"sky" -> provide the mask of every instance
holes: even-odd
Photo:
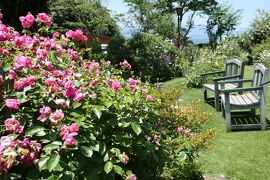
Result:
[[[270,0],[218,0],[218,2],[222,3],[227,2],[232,5],[233,8],[242,10],[242,17],[240,22],[237,28],[239,31],[243,31],[249,27],[250,23],[256,16],[256,11],[257,9],[261,9],[270,10]],[[128,12],[128,8],[124,2],[123,4],[123,0],[103,0],[103,4],[109,9],[116,13],[124,13],[124,14]],[[202,29],[202,26],[198,26],[191,32],[191,36],[193,33],[193,36],[197,35],[201,36],[206,35],[204,29]],[[203,25],[207,22],[206,21],[205,19],[198,16],[195,19],[195,25]],[[125,27],[121,23],[119,24],[122,30],[125,31]]]

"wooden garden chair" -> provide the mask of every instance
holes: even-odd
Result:
[[[219,81],[218,84],[221,84],[223,88],[225,84],[230,83],[240,83],[251,82],[251,87],[238,88],[232,89],[221,89],[221,93],[225,93],[221,97],[223,117],[225,114],[226,120],[227,132],[229,132],[233,129],[238,129],[261,128],[261,130],[266,130],[266,103],[267,87],[269,76],[269,69],[264,66],[265,65],[260,64],[256,64],[254,67],[253,80],[244,80],[223,81]],[[251,109],[255,118],[256,112],[256,108],[260,108],[260,124],[253,124],[255,123],[247,124],[232,124],[231,117],[231,110]]]
[[[225,62],[225,66],[223,71],[210,72],[201,74],[202,86],[203,93],[205,103],[208,99],[207,94],[207,90],[213,92],[214,92],[215,105],[216,111],[220,111],[220,89],[221,89],[217,82],[223,80],[242,79],[244,74],[244,66],[243,61],[241,61],[237,59],[230,59]],[[240,83],[237,84],[233,83],[226,83],[225,85],[225,89],[233,89],[238,87],[242,87],[242,84]],[[213,83],[211,84],[207,84],[207,76],[211,76],[216,75],[220,75],[224,77],[213,78]]]

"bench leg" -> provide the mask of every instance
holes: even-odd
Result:
[[[216,111],[220,111],[220,103],[219,94],[219,90],[215,90],[215,107]]]
[[[204,87],[203,90],[204,102],[208,101],[207,100],[207,91]]]
[[[256,109],[251,109],[251,114],[252,116],[256,116]]]
[[[224,105],[225,104],[221,103],[221,107],[222,117],[225,118],[225,112]]]
[[[231,111],[229,98],[229,94],[226,94],[225,92],[225,102],[223,102],[224,104],[225,114],[226,120],[226,124],[227,132],[231,132],[232,128],[231,119]]]
[[[261,103],[260,112],[260,116],[261,130],[266,130],[266,108],[265,103],[263,106]]]

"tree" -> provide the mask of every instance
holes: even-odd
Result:
[[[222,36],[227,35],[232,31],[235,30],[236,27],[239,22],[241,15],[241,11],[239,10],[235,10],[229,5],[225,4],[221,4],[216,6],[215,6],[210,9],[207,12],[208,16],[207,24],[206,28],[209,39],[210,44],[212,47],[216,47],[217,43],[222,40]]]
[[[22,30],[21,22],[19,21],[19,17],[22,16],[26,15],[29,11],[30,12],[34,15],[35,15],[40,12],[47,12],[47,0],[1,0],[0,3],[0,8],[2,13],[4,17],[3,19],[3,23],[13,27],[17,30],[19,31]]]
[[[163,38],[172,39],[175,37],[175,27],[174,18],[172,14],[162,12],[162,9],[158,8],[156,2],[157,1],[149,0],[126,0],[123,2],[126,2],[130,8],[129,13],[132,14],[132,22],[128,22],[128,24],[131,24],[135,23],[136,28],[138,28],[140,32],[148,32],[161,35]]]
[[[81,29],[86,32],[90,32],[98,35],[102,35],[113,36],[120,33],[119,27],[117,25],[115,20],[111,17],[108,8],[103,7],[100,0],[76,0],[78,1],[70,0],[49,0],[49,11],[52,16],[55,23],[54,28],[58,29],[60,32],[64,32],[70,29]]]
[[[194,24],[193,20],[196,14],[201,13],[203,13],[209,9],[217,4],[216,0],[157,0],[156,5],[157,8],[166,13],[176,13],[176,8],[177,10],[177,14],[179,17],[178,21],[180,29],[179,37],[181,41],[187,39],[187,36],[190,31],[194,26]],[[187,16],[187,19],[188,17],[187,24],[182,23]]]

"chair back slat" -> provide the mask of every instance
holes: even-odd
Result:
[[[267,68],[262,64],[255,64],[254,66],[254,70],[252,86],[254,87],[259,86],[264,83],[268,81],[269,79],[269,69]],[[268,94],[267,93],[267,85],[264,85],[263,88],[264,95]],[[253,93],[258,94],[256,95],[260,96],[261,91],[254,91]]]
[[[244,70],[244,66],[243,61],[241,61],[237,59],[229,59],[231,60],[227,60],[225,66],[225,76],[226,76],[240,75],[240,78],[243,78]]]
[[[229,59],[231,60],[227,60],[225,66],[225,76],[241,75],[239,76],[241,77],[237,78],[229,79],[231,80],[235,79],[235,80],[239,79],[243,79],[244,73],[244,66],[243,61],[241,61],[237,59]],[[242,87],[242,85],[243,84],[239,83],[234,84],[238,86],[238,87]]]

